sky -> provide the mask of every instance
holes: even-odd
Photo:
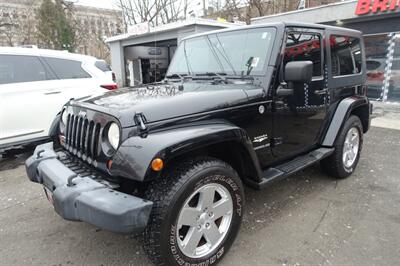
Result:
[[[117,8],[114,3],[114,0],[71,0],[71,1],[76,3],[76,4],[88,6],[103,8],[110,8],[115,9]]]

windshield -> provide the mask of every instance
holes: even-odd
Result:
[[[182,41],[178,48],[170,65],[167,75],[204,75],[208,73],[216,73],[224,75],[259,75],[263,74],[264,67],[268,60],[275,36],[275,28],[255,28],[257,29],[240,30],[213,34],[192,38]]]

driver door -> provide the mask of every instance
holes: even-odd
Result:
[[[299,83],[293,85],[293,94],[279,97],[275,95],[273,112],[274,118],[274,129],[273,154],[277,160],[295,156],[301,153],[306,152],[314,147],[317,143],[322,124],[326,116],[327,98],[326,79],[323,44],[324,36],[324,31],[309,29],[294,28],[287,30],[283,62],[283,73],[286,63],[294,61],[313,61],[313,78],[311,83],[307,84]]]

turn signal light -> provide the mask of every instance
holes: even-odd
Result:
[[[65,145],[65,136],[61,134],[59,136],[59,142],[61,145]]]
[[[159,158],[154,158],[151,164],[152,171],[153,170],[157,172],[162,170],[164,165],[164,164],[163,160]]]

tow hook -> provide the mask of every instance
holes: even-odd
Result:
[[[36,159],[40,159],[43,158],[41,154],[44,152],[45,152],[45,150],[41,150],[37,152],[37,156]]]
[[[75,184],[73,183],[73,179],[77,177],[78,177],[78,175],[74,173],[75,174],[70,175],[67,179],[67,186],[70,187],[74,186]]]

